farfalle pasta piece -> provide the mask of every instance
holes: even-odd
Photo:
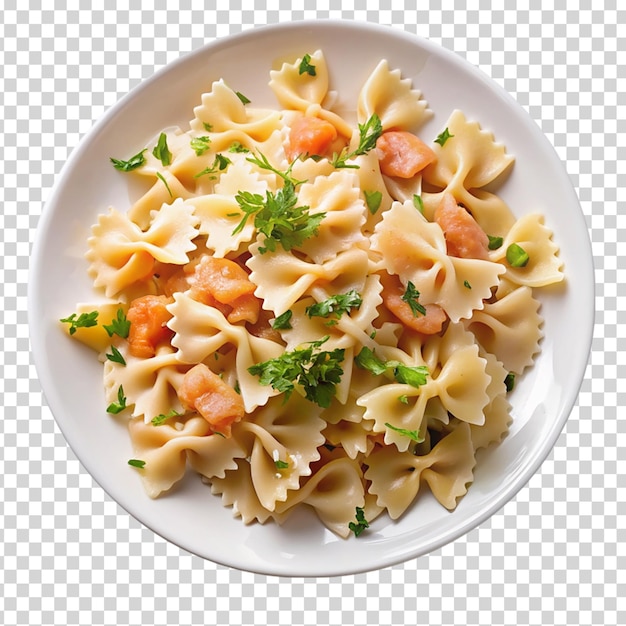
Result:
[[[508,247],[513,244],[520,246],[528,255],[529,261],[522,267],[514,267],[507,263],[507,277],[516,284],[532,287],[541,287],[560,282],[564,279],[562,269],[563,263],[558,254],[559,249],[552,239],[552,231],[544,225],[544,217],[537,213],[532,213],[517,220],[504,239],[504,244],[490,255],[494,261],[505,263],[506,256]]]
[[[244,442],[249,454],[252,482],[259,501],[267,510],[274,511],[276,503],[286,501],[289,491],[298,489],[301,477],[311,475],[310,464],[319,459],[318,447],[324,443],[324,437],[321,433],[326,423],[319,418],[320,408],[294,393],[287,402],[280,398],[272,399],[250,419],[241,423],[236,430],[235,436],[240,442]]]
[[[428,222],[410,202],[394,203],[377,226],[371,240],[371,248],[382,255],[381,268],[398,275],[405,286],[411,281],[419,292],[421,304],[437,304],[444,309],[451,321],[456,322],[463,318],[470,318],[473,311],[483,309],[483,299],[490,297],[492,288],[498,283],[499,276],[505,272],[505,267],[501,264],[483,260],[451,257],[447,254],[445,238],[439,224]]]
[[[104,364],[104,376],[105,398],[108,404],[117,401],[118,392],[121,386],[128,406],[133,406],[132,417],[142,417],[147,422],[161,414],[166,414],[173,410],[180,412],[182,408],[176,393],[182,381],[184,373],[174,351],[168,347],[161,347],[152,358],[139,358],[129,355],[125,342],[121,342],[118,348],[124,359],[126,366],[107,360]]]
[[[467,490],[466,485],[473,481],[473,469],[476,463],[469,425],[461,422],[456,429],[442,438],[429,453],[423,456],[417,456],[410,452],[399,453],[392,447],[380,447],[369,455],[365,478],[372,482],[369,491],[377,496],[377,504],[387,509],[391,519],[398,519],[407,509],[415,499],[423,481],[428,484],[433,494],[442,505],[451,510],[456,507],[457,499],[465,494]]]
[[[221,80],[213,82],[211,92],[202,95],[202,104],[194,109],[194,118],[190,123],[191,130],[202,133],[212,132],[212,138],[221,133],[235,131],[247,136],[256,141],[264,141],[279,127],[280,113],[274,110],[255,108],[247,108],[236,92]]]
[[[262,244],[257,243],[250,246],[252,256],[246,264],[251,271],[250,280],[258,286],[254,294],[263,300],[263,308],[273,311],[277,315],[284,313],[317,282],[328,285],[335,283],[335,287],[329,287],[333,293],[344,293],[355,287],[359,292],[363,287],[368,268],[368,256],[366,251],[356,248],[341,252],[334,258],[320,264],[302,259],[279,247],[273,252],[262,254],[258,251]]]
[[[333,446],[341,447],[349,458],[355,459],[361,454],[365,454],[369,453],[373,445],[370,438],[372,423],[366,420],[359,423],[353,421],[343,420],[333,424],[328,424],[323,432],[325,438],[328,443]]]
[[[210,433],[207,421],[200,417],[181,418],[172,424],[166,423],[156,426],[138,417],[130,420],[128,425],[135,456],[144,462],[144,466],[138,470],[145,489],[150,497],[155,498],[170,488],[183,478],[186,472],[188,458],[192,468],[209,477],[224,476],[225,471],[237,467],[236,459],[245,456],[245,450],[233,439],[227,439]]]
[[[507,371],[522,373],[524,369],[532,364],[534,355],[540,350],[539,343],[543,335],[541,327],[543,321],[538,312],[541,303],[533,297],[530,287],[521,286],[496,301],[486,303],[484,309],[476,312],[465,324],[485,350],[494,355],[502,362]]]
[[[88,271],[93,278],[95,287],[104,289],[107,297],[114,297],[127,287],[150,276],[156,261],[177,265],[183,265],[189,261],[188,253],[196,248],[193,240],[198,234],[196,227],[197,219],[193,214],[193,208],[185,204],[183,200],[179,199],[170,205],[165,203],[159,211],[153,212],[149,230],[143,231],[124,214],[111,208],[108,214],[100,215],[98,223],[92,227],[92,235],[88,241],[89,248],[86,257],[90,264]]]
[[[195,364],[215,355],[221,348],[231,346],[236,349],[235,371],[233,375],[238,383],[245,408],[248,413],[265,404],[270,397],[277,393],[270,387],[259,385],[257,378],[248,372],[248,368],[257,363],[278,357],[283,351],[282,345],[253,335],[242,325],[230,324],[219,310],[192,299],[186,292],[174,293],[174,302],[167,307],[173,316],[168,325],[175,333],[171,343],[178,350],[177,357],[181,363]]]
[[[332,460],[324,465],[317,471],[296,491],[292,492],[286,501],[278,506],[276,510],[279,516],[276,521],[283,522],[288,514],[299,504],[305,504],[313,508],[319,518],[325,526],[338,535],[345,538],[350,534],[349,524],[354,521],[356,507],[363,507],[365,502],[365,492],[361,468],[355,460],[344,457]]]
[[[391,70],[387,60],[381,60],[366,81],[359,93],[357,104],[357,118],[359,123],[364,124],[373,114],[377,114],[381,121],[383,129],[407,130],[413,132],[423,124],[432,114],[420,91],[413,88],[411,79],[402,79],[400,69]]]

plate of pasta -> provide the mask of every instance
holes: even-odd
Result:
[[[260,28],[216,41],[172,63],[132,91],[106,113],[71,156],[42,215],[32,261],[29,297],[32,350],[46,399],[70,447],[102,488],[141,523],[187,551],[223,565],[271,575],[332,576],[382,568],[422,555],[464,535],[502,507],[527,482],[551,450],[575,403],[587,361],[593,323],[593,274],[588,236],[576,194],[553,148],[525,112],[496,84],[457,56],[425,40],[394,29],[354,22],[305,21]]]

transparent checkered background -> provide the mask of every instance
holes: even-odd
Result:
[[[0,28],[0,206],[0,363],[3,398],[0,423],[0,622],[4,624],[116,625],[249,624],[465,624],[626,624],[626,465],[624,405],[626,397],[616,381],[626,378],[626,277],[624,195],[626,184],[626,40],[618,38],[617,27],[626,25],[626,9],[615,0],[605,3],[528,0],[514,2],[468,2],[409,2],[352,0],[236,1],[216,10],[214,2],[113,2],[4,0]],[[361,575],[327,579],[286,579],[249,574],[214,565],[170,545],[129,517],[97,487],[66,445],[43,398],[29,354],[26,302],[29,254],[43,205],[65,160],[97,118],[134,86],[170,61],[218,37],[274,22],[326,17],[374,21],[425,36],[468,59],[506,88],[542,127],[563,160],[577,190],[590,231],[596,263],[597,317],[593,348],[579,400],[551,456],[527,486],[495,516],[464,537],[427,556],[390,568]]]

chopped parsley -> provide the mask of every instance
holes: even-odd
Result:
[[[356,365],[361,368],[369,371],[374,375],[379,375],[383,374],[389,369],[393,369],[394,378],[398,383],[407,384],[415,388],[418,388],[426,383],[429,372],[427,366],[409,366],[397,361],[383,361],[369,348],[364,346],[355,358]]]
[[[434,141],[443,147],[447,140],[455,136],[450,134],[448,128],[446,127],[442,133],[440,133]]]
[[[245,96],[245,95],[240,92],[236,91],[238,92],[235,92],[240,101],[245,105],[249,104],[252,101]]]
[[[466,288],[471,290],[472,288],[471,284],[466,280],[465,279],[463,284]]]
[[[424,214],[425,208],[421,196],[417,194],[413,194],[413,205],[414,205],[416,209],[420,211],[420,213]]]
[[[193,137],[190,142],[190,147],[193,149],[197,156],[200,156],[206,152],[210,148],[211,140],[212,139],[208,136]]]
[[[373,216],[379,210],[382,200],[382,192],[378,191],[368,191],[364,190],[365,201],[369,211]]]
[[[203,126],[204,128],[207,132],[211,132],[213,129],[213,125],[207,122],[203,122]]]
[[[279,459],[274,461],[276,468],[280,470],[281,469],[287,469],[289,466],[288,462],[287,462]]]
[[[110,157],[110,160],[116,170],[127,172],[134,170],[143,165],[145,162],[144,152],[148,149],[144,149],[133,156],[128,160],[120,160]]]
[[[119,307],[115,319],[113,319],[109,325],[103,325],[103,327],[109,336],[112,337],[115,333],[122,338],[128,338],[131,323],[128,320],[123,309]]]
[[[74,313],[67,317],[60,319],[60,322],[70,324],[68,331],[70,335],[74,335],[78,328],[85,328],[97,326],[98,311],[95,310],[90,312],[78,314]]]
[[[299,69],[298,70],[300,75],[307,74],[310,76],[316,76],[316,67],[310,63],[312,57],[308,54],[305,54],[302,59],[299,65]]]
[[[109,361],[121,364],[121,365],[125,366],[126,362],[123,356],[116,347],[112,345],[111,348],[112,354],[106,353],[106,357]]]
[[[353,308],[358,309],[362,303],[362,298],[358,292],[354,289],[344,294],[338,294],[330,297],[323,301],[306,307],[305,312],[310,318],[316,316],[326,318],[334,314],[338,319],[344,312],[348,312]]]
[[[401,299],[408,304],[414,316],[416,317],[419,315],[426,315],[427,312],[425,307],[419,303],[418,299],[421,293],[416,289],[414,284],[410,281],[408,281],[406,289]]]
[[[231,145],[228,150],[229,152],[234,153],[246,153],[250,152],[250,150],[238,141],[234,141]]]
[[[364,509],[360,507],[356,507],[356,516],[355,514],[356,523],[351,521],[348,525],[349,529],[354,533],[355,537],[358,537],[365,529],[369,528],[369,524],[365,517],[364,513]]]
[[[381,135],[383,131],[381,120],[375,112],[364,124],[358,124],[360,140],[356,150],[349,152],[345,147],[340,153],[333,155],[332,164],[335,168],[353,168],[358,169],[359,166],[355,164],[348,164],[347,161],[357,156],[364,155],[374,148],[378,139]]]
[[[163,166],[167,166],[171,164],[172,154],[169,150],[167,142],[167,135],[163,132],[160,133],[158,141],[152,152],[154,157],[160,160]]]
[[[165,186],[169,194],[169,196],[173,198],[173,195],[171,190],[166,180],[163,175],[159,172],[157,172],[156,175],[163,183]]]
[[[166,414],[160,414],[151,419],[151,424],[154,426],[158,426],[163,425],[168,419],[182,415],[176,411],[172,409],[171,411]]]
[[[506,258],[508,263],[513,267],[525,267],[529,261],[529,256],[527,252],[520,246],[516,243],[513,243],[508,246],[506,253]]]
[[[288,310],[283,313],[277,317],[271,325],[273,329],[278,330],[287,330],[292,328],[290,321],[293,314],[291,310]]]
[[[388,428],[400,434],[409,438],[418,443],[422,443],[425,440],[423,436],[421,436],[419,430],[409,430],[397,427],[387,422],[384,425]]]
[[[289,399],[297,383],[303,388],[307,399],[318,404],[321,408],[328,408],[336,392],[336,386],[340,382],[343,371],[341,367],[345,354],[345,349],[335,349],[331,351],[315,351],[328,340],[329,335],[320,340],[309,343],[307,348],[299,348],[267,361],[249,367],[248,371],[253,375],[259,376],[259,382],[263,385],[269,385],[275,390],[285,394],[285,401]]]
[[[147,463],[143,460],[135,459],[130,459],[127,464],[136,468],[143,469]]]
[[[488,239],[488,249],[491,250],[495,250],[501,247],[503,243],[503,239],[502,237],[494,236],[487,235]]]
[[[250,216],[254,215],[254,227],[265,236],[264,246],[258,249],[261,254],[275,251],[278,243],[287,251],[302,244],[305,240],[317,234],[320,223],[327,213],[322,212],[311,215],[308,206],[297,206],[297,197],[292,180],[287,180],[282,188],[275,193],[267,190],[265,198],[259,194],[241,191],[234,197],[244,213],[243,218],[233,231],[233,235],[241,231],[245,226]]]
[[[123,386],[121,384],[118,389],[117,396],[117,401],[110,404],[106,409],[108,413],[113,414],[117,414],[124,410],[127,406],[127,400],[124,394]]]
[[[291,172],[297,160],[296,158],[284,172],[279,170],[272,165],[264,154],[258,151],[258,156],[251,156],[246,158],[247,161],[262,169],[272,172],[281,178],[286,183],[291,183],[294,188],[307,181],[296,180],[291,176]]]
[[[216,177],[212,175],[225,170],[232,162],[229,158],[217,153],[211,166],[206,168],[193,176],[197,178],[207,175],[211,175],[210,178],[215,179]]]

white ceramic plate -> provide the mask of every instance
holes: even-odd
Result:
[[[46,400],[72,449],[102,488],[136,519],[181,548],[218,563],[258,573],[293,576],[332,576],[382,568],[425,554],[465,534],[497,511],[528,481],[551,450],[577,398],[588,357],[593,324],[593,267],[587,230],[575,192],[553,148],[519,105],[490,79],[457,56],[429,42],[391,28],[351,22],[316,21],[260,28],[216,41],[166,67],[130,93],[106,113],[68,160],[41,218],[31,269],[29,300],[32,349]],[[382,515],[358,538],[341,539],[325,529],[310,510],[293,515],[285,525],[245,525],[192,473],[171,494],[152,501],[125,461],[133,456],[126,427],[105,412],[101,365],[90,351],[61,332],[57,321],[94,296],[83,256],[92,223],[111,205],[121,209],[129,205],[127,182],[110,165],[109,156],[134,154],[162,129],[178,124],[185,129],[201,96],[219,77],[252,99],[256,106],[278,106],[267,84],[272,66],[322,48],[331,72],[332,87],[339,92],[343,106],[354,107],[361,84],[382,57],[420,88],[435,115],[420,133],[425,139],[437,137],[452,110],[458,108],[493,134],[517,158],[513,171],[499,192],[517,216],[534,211],[542,212],[560,248],[567,280],[563,287],[538,291],[545,320],[542,354],[511,393],[513,424],[504,442],[479,454],[474,483],[453,513],[442,508],[425,490],[411,510],[396,522]]]

